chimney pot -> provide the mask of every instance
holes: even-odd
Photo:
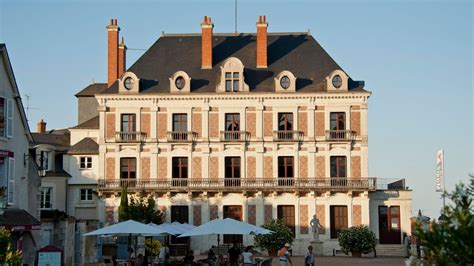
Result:
[[[210,17],[208,16],[204,16],[204,20],[201,24],[202,32],[202,69],[211,69],[212,67],[212,50],[213,26],[214,26]]]
[[[267,32],[268,24],[266,21],[266,16],[259,16],[257,23],[257,50],[256,67],[259,68],[267,68]]]
[[[40,133],[44,134],[46,131],[46,121],[45,123],[43,119],[41,119],[37,124],[37,132]]]
[[[108,38],[108,85],[109,87],[118,79],[119,75],[119,48],[118,50],[119,33],[120,29],[117,24],[117,19],[111,19],[111,24],[107,26]]]
[[[122,36],[121,41],[118,47],[118,77],[121,78],[126,69],[126,52],[127,48],[124,41],[124,39]]]

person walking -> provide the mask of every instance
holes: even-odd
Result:
[[[250,266],[255,265],[255,261],[253,256],[254,256],[252,248],[252,246],[248,246],[242,254],[243,260],[243,262],[244,266]]]
[[[230,266],[238,266],[241,252],[240,248],[238,247],[238,243],[236,242],[234,242],[233,247],[228,250],[228,254]]]
[[[315,262],[314,257],[313,248],[312,246],[308,246],[308,250],[305,258],[305,265],[308,266],[314,266],[314,260]]]
[[[292,261],[291,260],[289,251],[288,251],[291,246],[289,243],[287,243],[279,250],[278,254],[280,263],[280,266],[287,266],[288,264],[292,265]]]

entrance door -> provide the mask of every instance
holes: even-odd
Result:
[[[295,206],[293,205],[279,205],[277,208],[277,217],[278,219],[283,221],[283,223],[289,227],[293,233],[294,237],[296,232],[295,227]]]
[[[183,256],[189,248],[190,244],[190,237],[177,238],[176,236],[171,236],[170,254],[174,256]],[[189,221],[189,206],[182,206],[176,205],[171,207],[171,222],[188,223]]]
[[[347,206],[330,206],[330,236],[332,239],[337,238],[339,233],[343,230],[348,228],[348,215]]]
[[[229,206],[224,206],[223,210],[223,214],[224,218],[231,218],[240,221],[242,221],[242,206],[240,205],[227,205]],[[242,235],[224,235],[224,243],[227,244],[231,244],[236,242],[239,243],[243,243],[243,239]]]
[[[389,207],[385,206],[379,206],[379,230],[380,244],[401,244],[401,236],[400,215],[400,206],[393,206]]]

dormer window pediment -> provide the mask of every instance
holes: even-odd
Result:
[[[140,79],[132,72],[125,72],[119,80],[119,93],[139,93],[140,85],[139,87]]]
[[[243,92],[241,91],[249,92],[249,86],[245,83],[244,72],[244,66],[242,62],[238,58],[234,57],[229,57],[231,58],[226,59],[220,68],[221,74],[220,81],[217,86],[217,92]]]
[[[172,75],[169,79],[170,83],[170,92],[173,93],[189,93],[191,90],[191,78],[186,72],[182,71],[178,71]]]
[[[296,90],[296,78],[290,71],[286,70],[285,70],[281,72],[274,78],[275,86],[275,91],[278,92],[295,92]]]

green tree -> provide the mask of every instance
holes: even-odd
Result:
[[[164,212],[156,208],[156,203],[154,199],[151,195],[147,197],[143,192],[137,197],[130,197],[130,200],[127,196],[127,188],[126,186],[122,188],[121,203],[119,207],[119,221],[122,221],[130,219],[147,224],[152,222],[156,224],[161,224],[164,220]]]
[[[270,230],[275,233],[264,235],[255,235],[255,243],[257,247],[268,250],[270,254],[271,253],[276,250],[277,250],[281,247],[287,243],[292,243],[294,237],[293,233],[290,228],[286,225],[280,220],[273,220],[266,224],[262,225],[262,227]]]
[[[366,254],[374,250],[376,243],[376,237],[374,233],[365,225],[361,225],[357,226],[354,226],[344,230],[339,233],[338,238],[339,244],[345,254],[347,254],[350,252],[360,252]]]
[[[20,255],[17,251],[13,251],[11,247],[11,238],[10,231],[2,228],[0,230],[0,265],[9,265],[14,266],[21,265],[21,257]]]
[[[130,219],[129,213],[128,194],[127,185],[124,185],[122,188],[121,195],[121,199],[119,209],[119,221],[125,221]]]
[[[473,209],[474,191],[474,176],[471,175],[471,183],[468,187],[462,183],[458,184],[453,192],[445,194],[447,198],[451,199],[452,203],[445,207],[440,220],[437,223],[433,220],[428,226],[421,223],[417,223],[416,228],[416,236],[420,239],[421,243],[426,249],[427,256],[437,265],[474,265],[474,213]]]

